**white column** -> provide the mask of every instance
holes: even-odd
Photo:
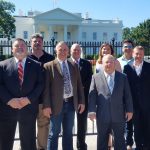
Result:
[[[64,41],[67,41],[67,25],[65,25],[64,28]]]
[[[33,33],[37,33],[38,31],[38,25],[37,24],[33,24]]]
[[[82,29],[79,25],[78,27],[78,36],[77,34],[78,38],[77,36],[78,40],[78,41],[82,41]]]
[[[52,40],[51,39],[54,35],[52,28],[52,25],[49,25],[48,28],[48,40]]]

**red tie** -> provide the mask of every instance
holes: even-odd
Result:
[[[22,61],[19,61],[18,66],[18,74],[21,87],[22,86],[23,80],[23,70]]]

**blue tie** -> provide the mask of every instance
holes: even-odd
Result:
[[[71,90],[70,79],[69,73],[66,65],[64,61],[62,64],[63,68],[63,72],[64,84],[64,90],[65,94],[69,96],[71,94]]]
[[[111,93],[112,93],[114,85],[114,83],[112,75],[109,75],[107,79],[108,81],[108,85]]]

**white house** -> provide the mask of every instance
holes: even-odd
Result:
[[[19,37],[24,39],[26,40],[30,40],[30,36],[35,32],[39,32],[44,36],[44,40],[47,41],[51,40],[53,38],[58,41],[62,40],[67,41],[111,41],[113,37],[114,39],[115,37],[115,41],[122,41],[122,30],[123,26],[122,21],[118,19],[114,20],[97,20],[89,18],[87,13],[85,18],[82,18],[81,13],[71,13],[59,8],[58,8],[42,13],[32,12],[32,11],[28,13],[28,16],[15,16],[16,22],[15,21],[16,29],[15,37]]]

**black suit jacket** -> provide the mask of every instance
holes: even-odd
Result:
[[[24,78],[23,82],[22,87],[20,87],[18,75],[18,70],[14,57],[1,62],[0,63],[0,113],[2,113],[12,115],[17,111],[29,113],[33,113],[37,112],[38,108],[38,99],[43,89],[43,78],[42,71],[41,67],[39,63],[29,58],[26,59],[24,71]],[[24,109],[18,110],[14,109],[7,105],[8,101],[9,101],[13,98],[19,98],[21,97],[28,97],[31,102],[32,103],[28,105],[23,108]]]
[[[87,104],[88,102],[88,98],[89,90],[91,82],[93,72],[92,74],[92,67],[91,63],[87,60],[80,58],[79,67],[81,78],[82,83],[84,88],[85,100]]]
[[[88,98],[89,90],[91,82],[93,72],[92,74],[92,67],[91,63],[87,60],[80,58],[79,65],[79,69],[82,83],[84,91],[85,100],[85,104],[87,107],[88,103]],[[73,61],[72,58],[71,61]]]
[[[144,61],[143,64],[141,74],[139,76],[137,75],[134,67],[133,64],[129,64],[124,67],[124,73],[127,74],[127,75],[129,82],[133,99],[133,103],[134,111],[139,111],[140,109],[145,111],[149,111],[150,113],[150,63]]]

